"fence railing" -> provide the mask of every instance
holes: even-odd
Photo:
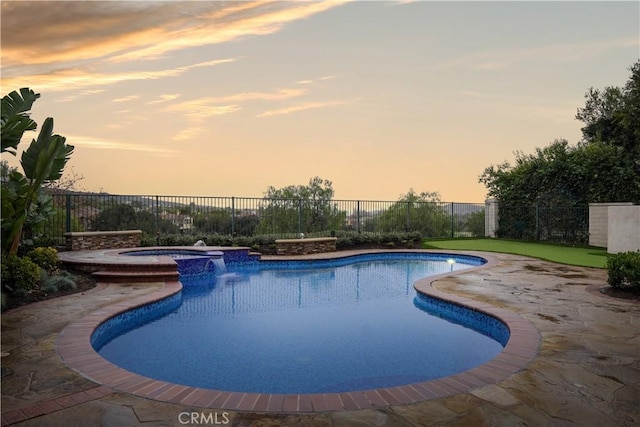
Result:
[[[589,206],[568,207],[558,206],[512,206],[499,204],[496,237],[529,240],[544,241],[574,244],[588,244],[589,238]]]
[[[71,231],[101,231],[139,229],[143,231],[143,241],[154,241],[163,236],[180,235],[192,236],[194,241],[212,235],[235,237],[247,236],[294,237],[302,233],[306,236],[339,236],[355,234],[418,233],[424,238],[484,237],[485,233],[485,203],[478,203],[300,199],[273,199],[267,198],[138,195],[115,195],[96,193],[52,194],[55,212],[46,225],[43,236],[52,244],[65,245],[64,233]],[[487,219],[497,237],[579,244],[588,244],[589,220],[588,207],[510,206],[498,203],[497,215],[491,214]]]
[[[206,235],[251,236],[268,235],[278,237],[292,237],[303,233],[308,236],[323,236],[356,233],[379,233],[418,232],[424,237],[484,237],[484,203],[380,201],[354,200],[286,199],[235,197],[216,197],[137,195],[115,195],[92,193],[52,194],[56,214],[48,222],[45,233],[47,239],[58,244],[64,244],[64,233],[71,231],[100,231],[138,229],[143,230],[143,240],[171,234],[185,234],[194,236],[194,241]]]

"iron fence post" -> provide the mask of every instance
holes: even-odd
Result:
[[[536,240],[539,240],[539,206],[537,203],[535,206],[535,236]]]
[[[156,225],[155,223],[156,233],[156,243],[159,247],[160,243],[160,235],[159,224],[160,220],[159,218],[160,214],[159,207],[159,197],[157,194],[155,197],[155,209],[156,213],[155,218]]]
[[[406,227],[405,232],[409,232],[411,224],[410,223],[410,212],[411,202],[407,202],[406,219]]]
[[[232,212],[231,219],[231,232],[232,236],[235,236],[235,197],[232,197],[231,200],[231,208]]]
[[[358,199],[357,203],[356,216],[356,231],[359,235],[360,231],[360,202]]]
[[[68,194],[65,197],[65,212],[65,228],[66,232],[71,232],[71,196],[72,195]]]
[[[454,202],[451,202],[451,209],[450,207],[451,213],[451,234],[450,232],[451,238],[454,238]]]

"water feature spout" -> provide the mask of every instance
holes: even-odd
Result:
[[[227,271],[226,265],[224,261],[224,258],[220,257],[210,258],[205,265],[204,270],[206,272],[212,272],[216,275],[220,275],[226,273]]]

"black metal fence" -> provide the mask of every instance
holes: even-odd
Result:
[[[589,206],[568,207],[548,206],[512,206],[499,204],[497,237],[527,240],[544,241],[572,244],[588,244],[589,238]]]
[[[295,237],[302,233],[309,237],[317,236],[365,234],[418,233],[424,238],[485,237],[485,205],[481,203],[301,199],[283,199],[231,197],[116,195],[93,193],[52,194],[55,213],[49,220],[44,231],[45,239],[53,244],[65,245],[64,233],[71,231],[101,231],[139,229],[143,231],[143,241],[154,241],[163,236],[192,236],[194,241],[206,236],[214,235],[234,237],[246,236]],[[496,237],[578,244],[587,244],[589,223],[588,207],[511,206],[499,204]]]
[[[180,234],[193,236],[195,240],[208,235],[293,237],[303,233],[307,236],[343,235],[347,234],[416,232],[425,237],[484,237],[484,204],[468,203],[301,199],[278,199],[235,197],[223,197],[116,195],[92,193],[52,194],[56,213],[47,224],[45,234],[47,239],[57,244],[64,244],[64,233],[71,231],[100,231],[138,229],[143,230],[143,239],[154,239],[158,236]]]

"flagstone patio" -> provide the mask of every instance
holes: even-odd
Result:
[[[2,314],[2,425],[39,426],[174,426],[195,424],[251,426],[429,426],[435,425],[484,426],[523,425],[640,426],[640,301],[612,299],[597,291],[606,285],[605,270],[560,265],[515,255],[491,254],[498,260],[497,265],[440,278],[433,285],[437,290],[495,306],[528,319],[540,333],[541,341],[537,356],[526,367],[496,383],[473,388],[466,392],[409,404],[375,406],[362,410],[297,413],[273,413],[233,411],[195,405],[174,404],[126,393],[92,381],[67,366],[59,356],[56,347],[60,333],[66,326],[97,310],[149,294],[164,288],[164,283],[102,283],[91,291],[37,303]]]

